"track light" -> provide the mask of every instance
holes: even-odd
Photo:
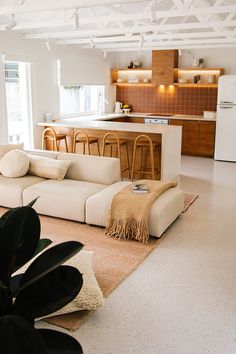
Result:
[[[95,48],[95,44],[94,43],[93,38],[90,39],[90,44],[91,48]]]
[[[5,26],[5,29],[8,30],[12,30],[17,24],[17,22],[15,20],[15,15],[13,14],[11,15],[11,19],[10,23]]]
[[[182,56],[182,49],[180,49],[182,48],[178,49],[178,52],[179,56]]]
[[[151,22],[156,22],[157,20],[155,8],[154,4],[152,4],[152,6],[150,8],[150,18]]]
[[[103,51],[103,58],[106,58],[107,56],[107,50],[105,48]]]
[[[50,43],[48,38],[46,41],[46,46],[49,52],[51,49]]]
[[[80,23],[78,22],[80,22],[79,19],[79,11],[78,13],[79,9],[77,7],[74,12],[74,28],[77,29],[80,27]]]

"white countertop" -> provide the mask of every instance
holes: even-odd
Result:
[[[74,118],[69,118],[53,122],[40,122],[36,124],[42,126],[60,127],[77,128],[82,128],[104,130],[124,131],[137,132],[151,133],[158,134],[164,134],[164,133],[174,129],[182,129],[178,126],[165,125],[159,124],[143,124],[137,123],[115,122],[114,121],[108,122],[104,121],[107,120],[126,116],[123,114],[106,114],[108,115],[94,116],[90,116]]]

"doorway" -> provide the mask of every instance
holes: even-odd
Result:
[[[9,143],[24,143],[24,149],[31,149],[33,145],[32,115],[31,85],[30,63],[25,62],[9,61],[5,61],[5,77],[6,99],[7,114],[8,134],[8,139]]]

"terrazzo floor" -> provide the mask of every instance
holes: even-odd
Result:
[[[199,193],[199,197],[189,209],[167,230],[166,234],[156,249],[110,296],[106,301],[104,308],[96,311],[78,331],[72,333],[82,344],[85,354],[187,354],[236,354],[236,163],[217,162],[211,159],[187,157],[183,157],[180,184],[181,188],[188,192]],[[40,321],[39,326],[52,327]]]

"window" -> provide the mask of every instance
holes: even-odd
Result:
[[[65,86],[60,86],[60,115],[75,115],[86,114],[90,113],[91,114],[96,113],[103,110],[104,101],[104,93],[105,89],[104,86],[85,86],[73,85],[69,86],[63,85]]]
[[[16,143],[23,142],[26,149],[32,147],[32,127],[31,120],[32,122],[31,106],[30,83],[30,64],[22,62],[14,62],[7,61],[5,64],[5,80],[6,96],[7,110],[8,132],[8,139],[10,143]]]

